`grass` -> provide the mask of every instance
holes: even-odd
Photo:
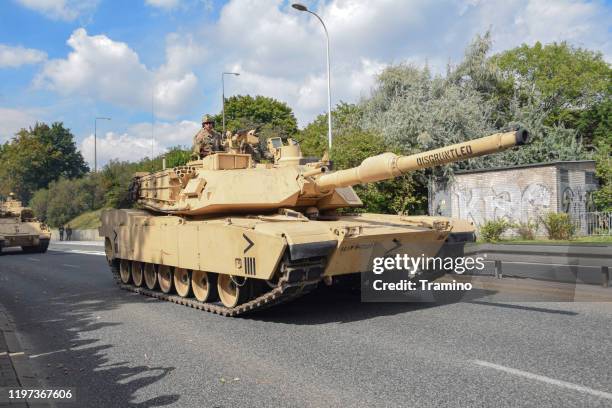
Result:
[[[102,210],[101,209],[97,210],[83,213],[71,220],[67,223],[74,229],[94,229],[100,227],[100,215]]]
[[[576,243],[591,244],[612,244],[612,236],[583,236],[577,237],[571,240],[551,240],[543,238],[539,238],[532,240],[526,240],[518,238],[513,238],[503,239],[494,243],[499,244],[535,244],[539,245],[546,244],[572,244]],[[478,239],[477,243],[488,243]]]

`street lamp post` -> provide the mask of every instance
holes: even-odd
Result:
[[[330,62],[330,44],[328,31],[323,21],[320,16],[315,13],[311,11],[305,6],[299,3],[295,3],[291,5],[295,10],[303,11],[309,13],[313,15],[319,20],[323,27],[326,37],[326,44],[327,66],[327,88],[328,110],[328,147],[331,151],[332,141],[332,128],[331,95],[331,85]]]
[[[111,120],[111,118],[105,117],[96,117],[94,123],[94,173],[98,172],[97,171],[97,120]]]
[[[227,75],[233,75],[238,76],[241,74],[234,72],[223,72],[222,75],[222,120],[223,132],[222,134],[224,138],[225,136],[226,129],[225,116],[225,105],[224,84],[224,76]]]

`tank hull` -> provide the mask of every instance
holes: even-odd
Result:
[[[50,233],[43,230],[39,222],[22,222],[18,219],[2,218],[0,221],[0,252],[2,248],[15,247],[20,247],[26,252],[36,252],[43,253],[47,250],[50,240]]]
[[[443,248],[451,230],[455,233],[461,230],[468,234],[474,230],[469,224],[442,217],[414,217],[376,214],[367,214],[336,216],[315,220],[279,214],[221,217],[202,219],[160,215],[141,210],[108,210],[102,213],[102,224],[98,232],[105,238],[106,258],[117,273],[121,262],[138,268],[154,264],[154,268],[168,267],[175,271],[187,270],[191,277],[195,271],[204,271],[217,277],[228,276],[235,280],[266,284],[274,291],[277,285],[285,279],[301,288],[300,294],[310,290],[323,280],[330,283],[342,275],[357,274],[371,270],[373,258],[405,254],[411,257],[434,256]],[[150,290],[124,279],[122,286],[154,295],[155,291]],[[298,281],[285,273],[292,268],[300,270]],[[228,310],[220,305],[222,314],[238,314],[241,310]],[[206,306],[214,309],[217,305]]]

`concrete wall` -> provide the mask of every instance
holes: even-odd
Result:
[[[488,220],[504,218],[512,222],[525,222],[536,219],[542,214],[548,212],[557,212],[580,213],[590,210],[590,192],[598,187],[594,184],[587,184],[587,172],[594,172],[594,161],[581,161],[579,162],[561,162],[538,166],[529,166],[483,171],[458,173],[452,183],[438,183],[431,186],[430,197],[430,214],[436,214],[455,217],[472,221],[478,226]]]
[[[103,237],[99,237],[97,229],[87,229],[83,230],[73,230],[71,240],[74,241],[103,241]],[[59,241],[59,231],[56,229],[52,229],[51,234],[52,232],[52,238],[51,236],[52,241]],[[64,233],[64,239],[66,236]]]

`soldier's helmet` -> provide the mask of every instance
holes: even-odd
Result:
[[[207,114],[205,115],[203,115],[201,123],[203,124],[206,123],[214,123],[214,118],[211,116]]]

